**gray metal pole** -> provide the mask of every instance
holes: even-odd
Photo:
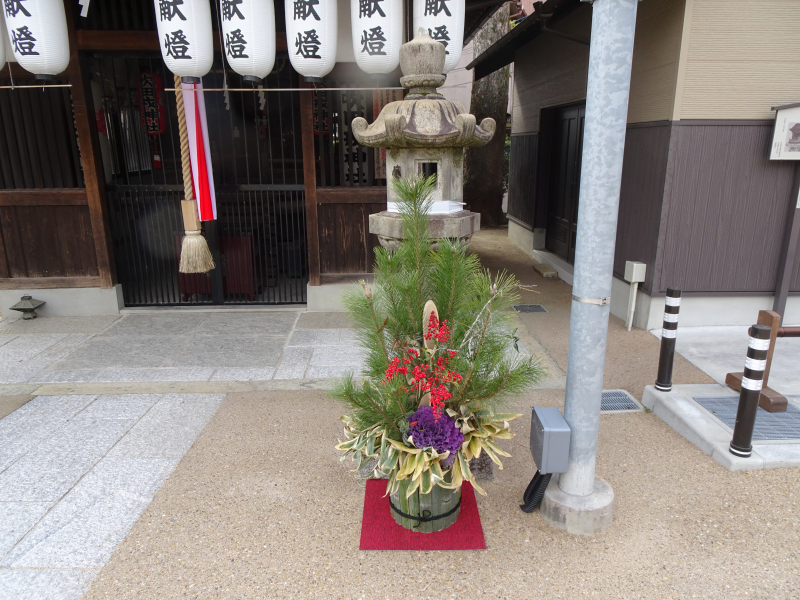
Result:
[[[589,496],[594,490],[596,456],[616,234],[636,16],[638,0],[594,0],[593,10],[582,165],[570,329],[565,408],[564,416],[572,431],[568,470],[560,476],[559,487],[564,493],[576,496]]]

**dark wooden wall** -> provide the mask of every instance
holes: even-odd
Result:
[[[317,188],[319,224],[320,264],[322,274],[355,273],[372,273],[374,258],[374,248],[380,245],[376,236],[369,233],[368,219],[370,214],[386,210],[386,187],[375,187],[371,188]]]
[[[641,288],[652,291],[662,204],[669,149],[671,127],[669,121],[645,124],[632,124],[627,127],[620,198],[614,269],[615,276],[623,278],[626,260],[647,263],[646,280]]]
[[[509,172],[508,203],[508,216],[521,225],[531,229],[535,226],[534,221],[534,209],[536,205],[536,191],[539,136],[537,132],[530,134],[517,134],[511,135],[511,146]]]
[[[787,216],[797,200],[791,196],[795,167],[794,161],[770,161],[768,157],[772,131],[772,122],[701,122],[681,121],[673,125],[670,159],[666,177],[663,213],[653,291],[662,292],[669,286],[679,287],[686,292],[771,292],[775,290],[776,277]],[[791,291],[800,291],[797,273]]]
[[[87,195],[85,188],[69,88],[0,89],[0,280],[0,287],[41,286],[40,278],[48,278],[53,285],[74,285],[76,281],[66,282],[58,278],[80,278],[79,285],[100,285],[98,268]],[[33,84],[32,80],[15,79],[15,85]]]
[[[92,277],[93,281],[83,280],[83,284],[100,285],[93,237],[85,190],[62,189],[44,192],[0,191],[0,279],[13,278],[31,278]],[[12,287],[11,283],[19,287],[21,282],[0,282],[0,287]]]

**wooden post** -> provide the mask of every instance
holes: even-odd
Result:
[[[765,388],[768,384],[768,380],[775,347],[775,343],[780,325],[781,321],[781,315],[774,311],[761,310],[758,315],[757,324],[765,325],[771,328],[770,344],[767,356],[763,379],[763,384]]]
[[[117,279],[105,191],[105,182],[92,98],[90,76],[83,57],[78,52],[75,18],[75,3],[70,0],[64,0],[70,50],[70,61],[67,73],[70,82],[74,116],[80,152],[96,255],[97,264],[102,288],[111,288],[117,283]]]
[[[763,382],[758,402],[759,406],[768,412],[785,412],[788,405],[787,399],[782,395],[768,386],[768,381],[775,344],[779,331],[781,319],[781,315],[774,311],[760,310],[758,316],[757,324],[769,327],[771,332],[762,382]],[[744,373],[727,373],[725,384],[737,391],[741,391],[741,379]]]
[[[318,213],[316,182],[316,156],[314,140],[313,119],[312,92],[300,91],[300,110],[302,145],[305,195],[309,279],[309,286],[321,286]],[[303,82],[302,87],[310,87],[310,84]]]

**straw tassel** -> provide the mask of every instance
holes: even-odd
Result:
[[[179,273],[205,273],[215,268],[214,262],[206,240],[202,235],[201,224],[197,214],[197,209],[193,194],[191,162],[183,99],[180,82],[180,78],[177,74],[174,78],[180,138],[183,179],[185,199],[181,202],[185,236],[182,240]]]

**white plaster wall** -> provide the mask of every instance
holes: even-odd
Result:
[[[44,316],[85,316],[119,314],[120,309],[124,306],[123,299],[122,286],[118,284],[111,288],[80,288],[0,290],[0,315],[3,319],[15,320],[23,316],[17,311],[10,310],[10,307],[17,303],[23,295],[27,294],[38,300],[43,300],[47,303],[36,310],[37,314]]]

